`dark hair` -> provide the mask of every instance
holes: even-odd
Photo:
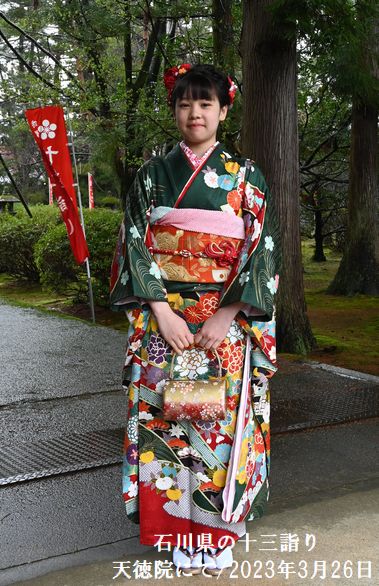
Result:
[[[229,94],[230,85],[227,75],[214,67],[213,65],[203,64],[196,64],[184,74],[178,77],[171,95],[171,105],[174,109],[176,100],[181,99],[184,97],[191,98],[195,100],[202,99],[209,100],[216,93],[221,107],[231,105],[231,100]]]

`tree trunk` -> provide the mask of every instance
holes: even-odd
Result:
[[[368,105],[358,103],[354,100],[352,112],[352,136],[350,156],[350,171],[348,201],[348,223],[344,253],[337,274],[327,291],[334,294],[351,295],[358,293],[377,295],[379,291],[379,284],[378,280],[379,268],[378,213],[377,140],[378,112],[376,108]]]
[[[243,66],[243,120],[242,143],[243,153],[253,159],[262,170],[275,197],[277,213],[280,221],[283,259],[277,303],[278,325],[278,346],[281,351],[305,353],[316,345],[307,315],[304,293],[300,235],[300,209],[299,194],[300,188],[298,142],[297,110],[296,33],[293,29],[292,38],[285,37],[284,32],[266,9],[274,4],[273,0],[244,0],[244,7],[242,44]]]
[[[315,249],[314,254],[312,260],[318,262],[323,262],[327,260],[324,253],[323,244],[323,223],[322,214],[321,210],[316,208],[314,213],[315,223]]]
[[[234,73],[235,54],[233,22],[232,12],[233,0],[213,0],[212,5],[212,10],[213,16],[212,20],[213,32],[213,56],[214,64],[231,75]]]

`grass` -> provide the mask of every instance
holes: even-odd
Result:
[[[348,297],[327,294],[326,289],[336,273],[341,256],[328,249],[324,250],[328,261],[322,263],[312,262],[313,248],[313,241],[303,241],[302,248],[304,271],[304,283],[307,308],[313,332],[317,341],[318,349],[308,354],[309,359],[364,372],[379,375],[379,325],[378,298],[360,295]],[[22,307],[35,307],[43,311],[78,319],[91,320],[89,307],[85,304],[74,305],[70,297],[59,296],[43,291],[39,285],[17,282],[5,275],[0,275],[0,296],[8,302]],[[123,312],[113,312],[106,308],[95,307],[96,323],[122,331],[127,331],[128,324]],[[304,358],[295,355],[281,354],[288,359]]]
[[[305,292],[308,314],[319,349],[309,354],[308,358],[372,374],[379,375],[379,325],[378,298],[364,295],[358,295],[349,297],[327,294],[326,289],[336,273],[341,257],[329,249],[325,251],[327,261],[322,263],[312,261],[313,248],[312,242],[306,241],[301,244],[304,263],[304,278]]]

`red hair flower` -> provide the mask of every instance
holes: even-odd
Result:
[[[171,103],[171,96],[176,83],[178,77],[184,75],[187,71],[191,69],[191,64],[185,63],[179,66],[175,66],[170,68],[166,70],[163,77],[165,86],[168,92],[168,102]]]

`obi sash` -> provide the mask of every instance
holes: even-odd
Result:
[[[171,208],[159,206],[151,211],[149,220],[151,241],[149,249],[159,267],[163,279],[170,281],[205,283],[218,283],[226,281],[234,263],[237,260],[245,238],[245,232],[243,219],[235,215],[220,211],[188,208]]]

